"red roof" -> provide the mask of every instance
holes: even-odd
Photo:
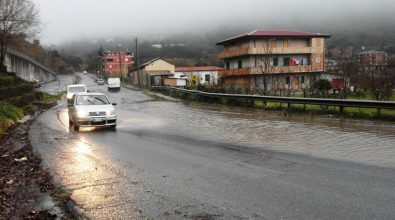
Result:
[[[270,30],[264,31],[260,30],[256,30],[249,33],[242,34],[219,42],[218,41],[217,45],[221,45],[233,41],[245,38],[277,38],[275,37],[282,38],[287,38],[285,37],[292,38],[305,38],[320,37],[327,38],[331,36],[327,34],[314,33],[310,32],[285,31],[283,30]]]
[[[175,70],[177,72],[187,72],[204,71],[216,71],[223,70],[225,69],[217,66],[200,66],[198,67],[176,67]]]

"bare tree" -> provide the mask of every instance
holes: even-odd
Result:
[[[269,41],[266,41],[262,50],[262,52],[266,56],[262,56],[259,61],[260,61],[259,65],[257,60],[257,66],[259,66],[259,72],[255,74],[251,77],[251,89],[254,94],[264,95],[268,95],[270,91],[270,80],[272,77],[272,75],[274,68],[272,64],[272,56],[271,58],[272,51],[271,40],[267,40]]]
[[[39,19],[38,12],[32,0],[0,0],[0,66],[2,69],[4,65],[5,55],[8,46],[12,45],[16,41],[17,37],[21,35],[30,36],[34,35],[38,30]]]
[[[353,80],[358,73],[359,69],[358,63],[355,57],[351,55],[347,55],[343,52],[336,58],[337,64],[337,68],[336,66],[335,72],[338,77],[343,80],[343,88],[344,88],[342,96],[345,98],[348,96],[349,87],[350,87]]]
[[[395,61],[393,58],[388,61],[388,64],[379,68],[371,67],[366,67],[362,68],[362,75],[363,79],[364,79],[362,83],[367,90],[373,95],[376,100],[381,100],[388,101],[392,95],[393,91],[395,88]]]

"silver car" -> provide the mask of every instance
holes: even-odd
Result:
[[[73,126],[74,130],[78,131],[80,127],[102,127],[106,126],[111,128],[116,129],[117,117],[114,107],[115,103],[111,103],[107,96],[101,93],[88,93],[78,93],[74,95],[68,104],[69,126]]]
[[[104,79],[99,78],[98,80],[97,78],[97,84],[100,85],[104,85],[105,83]]]

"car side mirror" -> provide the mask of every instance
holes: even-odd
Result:
[[[114,104],[114,106],[118,104],[116,103],[112,103],[113,106]]]
[[[88,94],[90,91],[91,90],[87,90]]]

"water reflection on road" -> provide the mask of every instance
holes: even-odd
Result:
[[[327,158],[366,163],[376,165],[395,167],[395,124],[390,122],[344,119],[328,116],[293,115],[285,116],[280,112],[267,112],[257,109],[233,108],[217,105],[211,105],[199,103],[192,103],[186,104],[171,102],[141,102],[133,105],[127,105],[126,111],[133,112],[134,117],[120,121],[120,125],[127,124],[131,127],[124,129],[152,129],[172,135],[181,135],[203,140],[215,141],[252,147],[304,154]]]
[[[341,119],[329,116],[285,115],[281,112],[266,112],[260,109],[234,108],[218,105],[157,100],[140,91],[132,91],[122,88],[120,92],[108,93],[105,86],[98,86],[93,83],[93,78],[83,77],[82,82],[91,90],[107,93],[112,101],[118,103],[116,107],[118,118],[117,130],[83,128],[78,133],[69,128],[68,112],[64,102],[41,115],[31,127],[30,136],[33,146],[41,155],[44,163],[54,174],[54,179],[69,191],[78,208],[92,219],[144,219],[146,214],[161,219],[186,218],[192,213],[207,213],[224,214],[224,219],[241,218],[260,219],[267,215],[269,219],[286,218],[328,216],[332,217],[349,216],[359,219],[363,216],[374,216],[384,219],[393,215],[393,170],[370,166],[354,166],[354,164],[320,160],[288,154],[271,154],[259,149],[266,149],[382,166],[395,167],[395,123],[361,120]],[[259,155],[229,151],[228,149],[254,148],[246,152],[259,152]]]
[[[267,149],[304,154],[320,157],[365,163],[375,165],[395,167],[395,122],[344,119],[328,116],[315,116],[295,114],[284,116],[282,112],[267,112],[260,109],[241,108],[218,105],[191,102],[191,103],[164,101],[157,101],[141,92],[123,89],[119,92],[108,93],[111,100],[118,103],[117,109],[119,122],[118,127],[119,132],[128,131],[146,130],[158,132],[166,135],[181,136],[202,140],[240,145],[248,147]],[[82,81],[90,89],[107,93],[104,86],[97,86],[92,79],[83,77]],[[67,109],[62,108],[58,114],[58,118],[64,128],[68,131],[68,122]]]

